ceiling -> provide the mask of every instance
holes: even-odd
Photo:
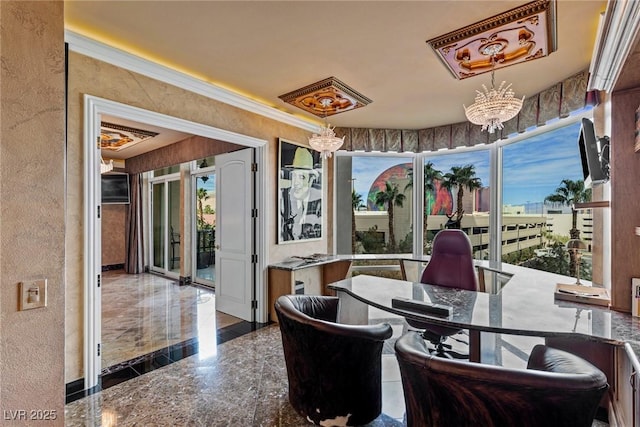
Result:
[[[520,1],[142,1],[66,1],[65,5],[65,27],[70,30],[239,93],[272,107],[318,123],[321,119],[281,100],[279,96],[332,76],[373,101],[369,105],[329,117],[330,123],[339,127],[419,129],[466,121],[462,104],[472,104],[477,89],[490,84],[489,74],[457,80],[426,41],[527,3]],[[606,1],[557,0],[557,50],[546,57],[496,70],[496,85],[503,80],[510,82],[517,97],[533,95],[568,77],[589,67],[600,14],[606,7]]]

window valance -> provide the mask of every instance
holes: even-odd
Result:
[[[506,139],[510,134],[523,132],[531,127],[543,125],[550,120],[569,116],[571,112],[583,109],[595,97],[587,96],[588,71],[585,70],[570,77],[535,95],[525,98],[522,110],[516,117],[504,123],[504,130],[492,134],[481,132],[481,128],[468,122],[464,122],[424,129],[414,130],[355,128],[335,128],[336,136],[346,138],[342,150],[353,151],[411,152],[434,151],[442,149],[491,143],[499,139]]]

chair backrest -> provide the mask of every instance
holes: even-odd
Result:
[[[471,244],[468,236],[460,230],[454,229],[446,229],[438,232],[433,241],[431,257],[422,274],[421,282],[428,284],[472,290],[478,290],[478,281],[474,264]]]
[[[400,368],[406,406],[408,426],[507,426],[516,425],[521,427],[564,426],[587,427],[591,426],[601,398],[608,388],[606,376],[594,366],[573,354],[541,345],[536,346],[531,354],[528,369],[513,369],[490,365],[458,361],[434,356],[428,353],[423,339],[415,332],[409,332],[396,341],[395,348]]]
[[[381,357],[384,341],[392,336],[392,330],[390,324],[366,325],[350,325],[335,323],[339,307],[338,297],[302,295],[283,295],[276,300],[275,307],[281,332],[289,385],[289,401],[299,414],[316,424],[324,423],[328,425],[334,420],[343,419],[350,425],[366,424],[377,417],[381,411]]]

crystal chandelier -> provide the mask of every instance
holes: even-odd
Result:
[[[332,100],[328,98],[320,100],[325,110],[325,124],[321,128],[319,134],[313,134],[309,139],[310,146],[316,151],[320,152],[322,159],[326,159],[332,156],[332,153],[338,150],[344,142],[344,137],[340,138],[336,136],[334,130],[326,121],[326,111]]]
[[[112,171],[114,166],[113,164],[113,160],[109,160],[107,163],[101,156],[101,165],[100,163],[101,174],[107,173]]]
[[[482,131],[486,130],[490,133],[494,133],[496,129],[500,130],[503,129],[503,122],[510,120],[518,114],[522,107],[524,97],[520,99],[514,97],[514,93],[511,87],[511,83],[505,86],[506,82],[504,80],[496,90],[494,83],[494,76],[495,54],[500,50],[495,48],[496,45],[489,45],[482,52],[491,55],[491,62],[492,66],[491,75],[491,89],[489,90],[484,84],[482,85],[484,92],[477,90],[477,94],[474,103],[468,107],[464,106],[466,116],[470,122],[482,126]]]

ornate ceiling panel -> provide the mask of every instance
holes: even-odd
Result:
[[[497,69],[547,56],[556,50],[556,9],[555,0],[537,0],[503,13],[432,39],[427,42],[455,77],[461,80],[491,71],[493,66]]]

